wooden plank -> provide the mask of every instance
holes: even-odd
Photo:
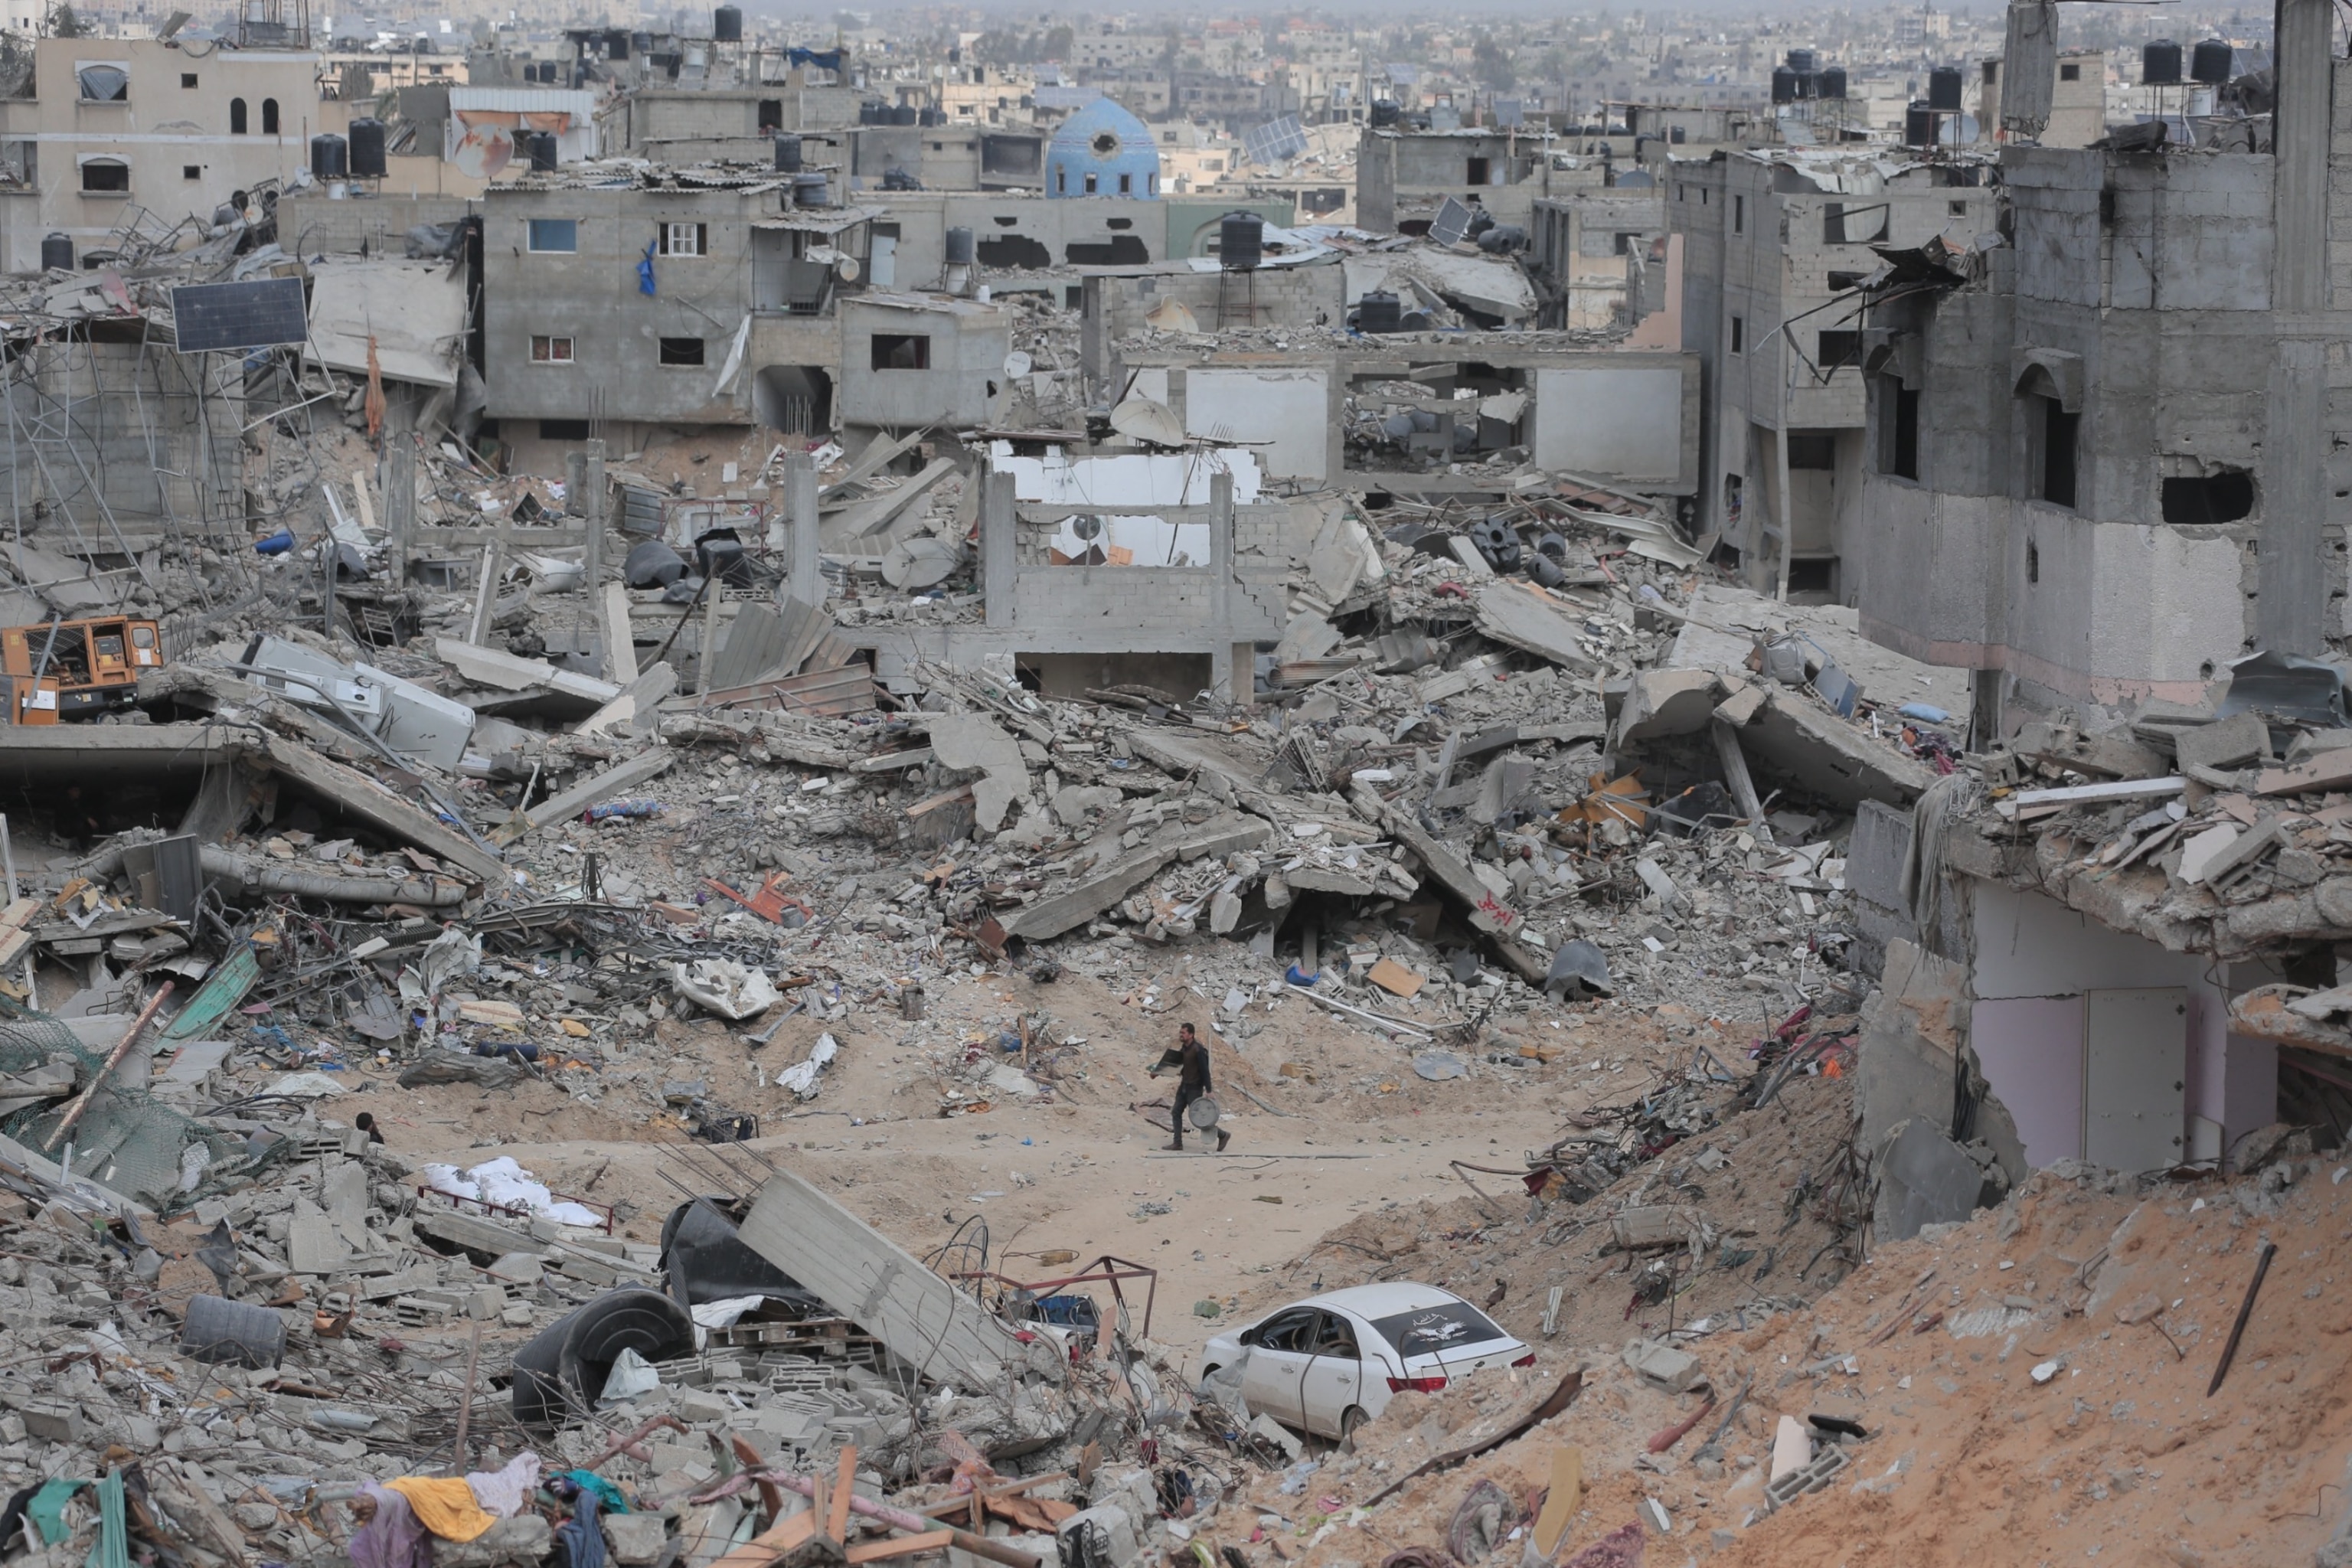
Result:
[[[852,1499],[855,1494],[856,1469],[857,1450],[854,1444],[845,1444],[839,1453],[835,1478],[826,1523],[826,1535],[835,1542],[845,1541],[848,1530]]]
[[[1011,1366],[1021,1366],[1054,1384],[1064,1382],[1068,1370],[1047,1337],[1024,1346],[1003,1323],[812,1184],[787,1170],[777,1173],[762,1189],[740,1229],[740,1240],[810,1289],[832,1310],[880,1339],[898,1355],[927,1377],[953,1380],[961,1387],[996,1386]]]
[[[1538,1555],[1548,1561],[1557,1555],[1581,1506],[1583,1487],[1580,1449],[1561,1445],[1553,1448],[1550,1458],[1549,1482],[1545,1502],[1535,1524],[1531,1539]]]
[[[951,1530],[940,1530],[863,1543],[848,1547],[844,1556],[849,1564],[858,1564],[898,1558],[945,1548],[953,1541],[956,1532]]]

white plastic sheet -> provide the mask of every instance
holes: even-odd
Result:
[[[502,1156],[472,1167],[461,1174],[454,1164],[430,1163],[423,1168],[432,1189],[451,1195],[520,1208],[566,1225],[593,1227],[603,1225],[603,1218],[580,1204],[556,1199],[548,1187],[538,1182],[510,1156]]]

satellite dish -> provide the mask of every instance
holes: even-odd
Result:
[[[843,256],[835,263],[835,273],[844,282],[855,282],[859,277],[861,272],[860,264],[855,257]]]
[[[243,219],[248,226],[257,226],[262,223],[266,215],[262,207],[257,203],[247,206],[243,212]]]
[[[1008,380],[1014,379],[1029,374],[1034,367],[1034,360],[1029,353],[1020,351],[1013,351],[1008,353],[1004,364],[1004,374]]]
[[[952,574],[961,562],[961,553],[953,543],[929,535],[919,535],[893,545],[884,557],[880,570],[886,582],[896,588],[919,590],[934,586]]]
[[[513,161],[514,150],[512,137],[505,128],[495,126],[467,126],[454,150],[450,162],[462,174],[471,178],[491,180]]]
[[[1163,447],[1181,447],[1188,440],[1182,424],[1164,404],[1136,394],[1123,400],[1109,415],[1109,424],[1114,430],[1131,438]]]
[[[1091,515],[1081,515],[1072,519],[1070,526],[1074,534],[1082,541],[1090,542],[1099,537],[1103,531],[1103,524],[1098,517]]]

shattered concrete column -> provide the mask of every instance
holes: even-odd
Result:
[[[1212,477],[1209,521],[1212,581],[1211,614],[1216,625],[1230,625],[1234,566],[1234,510],[1233,476],[1222,471]],[[1236,645],[1218,645],[1211,650],[1211,689],[1223,692],[1229,703],[1248,702],[1253,684],[1251,659],[1245,658],[1235,663]]]
[[[603,647],[605,638],[598,635],[596,625],[601,609],[605,540],[607,489],[604,476],[604,444],[600,438],[589,441],[582,466],[582,489],[576,493],[576,509],[583,520],[585,541],[583,555],[584,601],[591,627],[590,639],[598,672],[610,678],[613,670]]]
[[[981,574],[985,604],[985,624],[991,627],[1010,627],[1013,623],[1015,582],[1017,571],[1017,513],[1013,478],[1011,474],[990,473],[984,478],[981,504]]]
[[[815,467],[807,453],[792,453],[785,458],[783,474],[785,524],[788,530],[791,552],[787,590],[791,597],[813,607],[823,608],[825,597],[820,554],[819,494]]]
[[[2329,574],[2320,571],[2330,448],[2325,343],[2284,335],[2278,342],[2266,391],[2266,436],[2262,453],[2263,502],[2259,546],[2255,642],[2265,650],[2314,655],[2323,652]],[[2280,317],[2311,314],[2326,309],[2329,216],[2329,165],[2333,124],[2333,6],[2328,0],[2279,0],[2274,14],[2276,77],[2272,308]]]
[[[415,458],[413,445],[405,438],[395,438],[386,443],[382,484],[384,522],[393,582],[397,585],[406,584],[415,533],[416,509],[415,484]]]

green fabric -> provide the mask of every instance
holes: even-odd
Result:
[[[629,1504],[617,1486],[606,1479],[592,1471],[583,1468],[570,1470],[565,1478],[583,1489],[593,1492],[597,1496],[604,1512],[625,1513],[630,1511]]]
[[[100,1527],[99,1538],[83,1568],[130,1568],[125,1484],[119,1468],[96,1484],[100,1513]]]
[[[70,1533],[62,1518],[65,1506],[79,1490],[94,1483],[85,1479],[59,1478],[47,1481],[26,1504],[26,1514],[34,1523],[45,1545],[53,1546],[62,1544]]]

